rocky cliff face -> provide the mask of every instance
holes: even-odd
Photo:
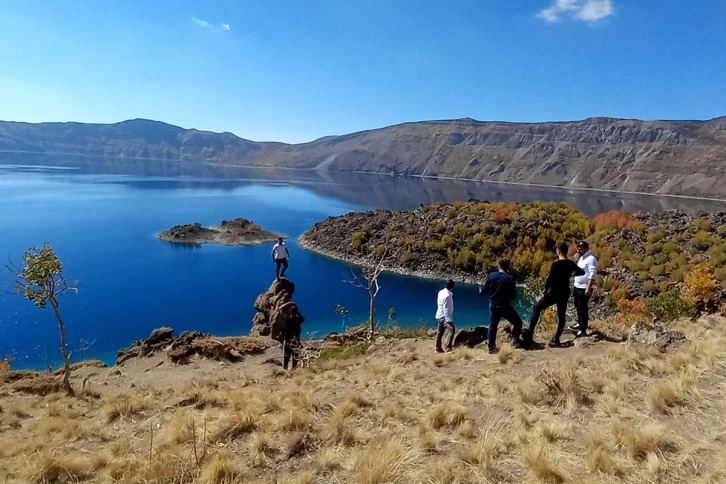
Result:
[[[136,120],[110,125],[88,125],[76,123],[0,123],[0,150],[73,153],[134,158],[211,161],[243,166],[264,166],[457,178],[531,184],[726,198],[726,116],[706,121],[647,121],[604,118],[590,118],[581,121],[546,123],[481,122],[470,119],[409,123],[341,136],[327,137],[305,144],[259,143],[239,138],[230,133],[220,134],[180,128],[148,120]]]

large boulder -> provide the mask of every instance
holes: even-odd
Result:
[[[294,283],[287,279],[283,278],[274,281],[267,290],[259,295],[255,301],[254,306],[257,311],[252,321],[252,327],[250,331],[250,336],[268,337],[277,341],[282,341],[284,338],[285,324],[285,315],[286,311],[292,303],[292,297],[295,287]]]
[[[117,357],[116,364],[120,365],[131,358],[149,357],[155,354],[156,352],[165,350],[177,344],[188,344],[192,341],[199,338],[207,337],[210,335],[196,331],[186,331],[182,333],[175,339],[173,335],[173,329],[169,327],[162,327],[153,330],[146,339],[134,341],[131,346],[122,349],[117,352]]]
[[[453,344],[454,347],[465,346],[472,348],[477,345],[487,341],[488,333],[488,327],[483,326],[472,328],[460,330],[455,336]]]

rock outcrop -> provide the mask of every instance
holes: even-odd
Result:
[[[253,325],[250,331],[250,336],[268,337],[277,341],[282,341],[284,338],[285,326],[286,326],[285,315],[290,305],[293,304],[292,299],[295,287],[293,282],[285,278],[281,278],[274,281],[267,290],[259,295],[255,301],[254,305],[256,313],[252,321]]]
[[[206,358],[228,361],[240,361],[246,354],[259,354],[269,347],[268,343],[257,338],[247,337],[214,337],[198,331],[185,331],[174,337],[172,328],[162,327],[153,330],[148,338],[136,341],[130,346],[118,351],[116,364],[120,365],[131,358],[138,358],[149,357],[159,352],[165,352],[171,361],[175,363],[186,363],[190,357],[196,355]]]
[[[157,237],[168,242],[188,244],[194,244],[217,243],[225,245],[252,245],[275,241],[281,235],[270,231],[264,230],[258,225],[244,218],[238,218],[231,221],[224,220],[220,224],[207,228],[203,227],[200,223],[177,225],[165,231],[157,233]]]
[[[675,352],[686,341],[686,337],[682,332],[673,330],[664,324],[659,322],[637,322],[631,328],[628,337],[627,343],[631,346],[651,346],[656,348],[662,352]]]

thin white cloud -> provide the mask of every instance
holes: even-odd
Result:
[[[193,16],[192,21],[199,26],[206,28],[210,27],[211,26],[209,22],[205,20],[195,17],[194,18]]]
[[[230,31],[231,27],[229,23],[212,24],[210,21],[196,17],[192,17],[192,21],[198,26],[207,29],[220,29],[224,31]]]
[[[548,22],[553,23],[559,21],[563,17],[567,17],[576,20],[591,22],[595,22],[605,18],[613,14],[613,0],[554,0],[551,6],[540,11],[538,16]]]

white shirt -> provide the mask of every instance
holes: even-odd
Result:
[[[289,257],[288,249],[287,248],[284,244],[276,243],[272,250],[272,255],[274,259],[283,259]]]
[[[577,263],[578,267],[584,270],[585,274],[581,276],[575,276],[574,281],[574,287],[581,289],[585,289],[589,280],[591,279],[595,279],[597,274],[597,260],[593,254],[589,251],[581,256]]]
[[[443,319],[447,322],[452,322],[453,320],[454,303],[453,300],[453,292],[446,288],[444,288],[438,292],[437,301],[437,309],[435,317],[437,319]]]

